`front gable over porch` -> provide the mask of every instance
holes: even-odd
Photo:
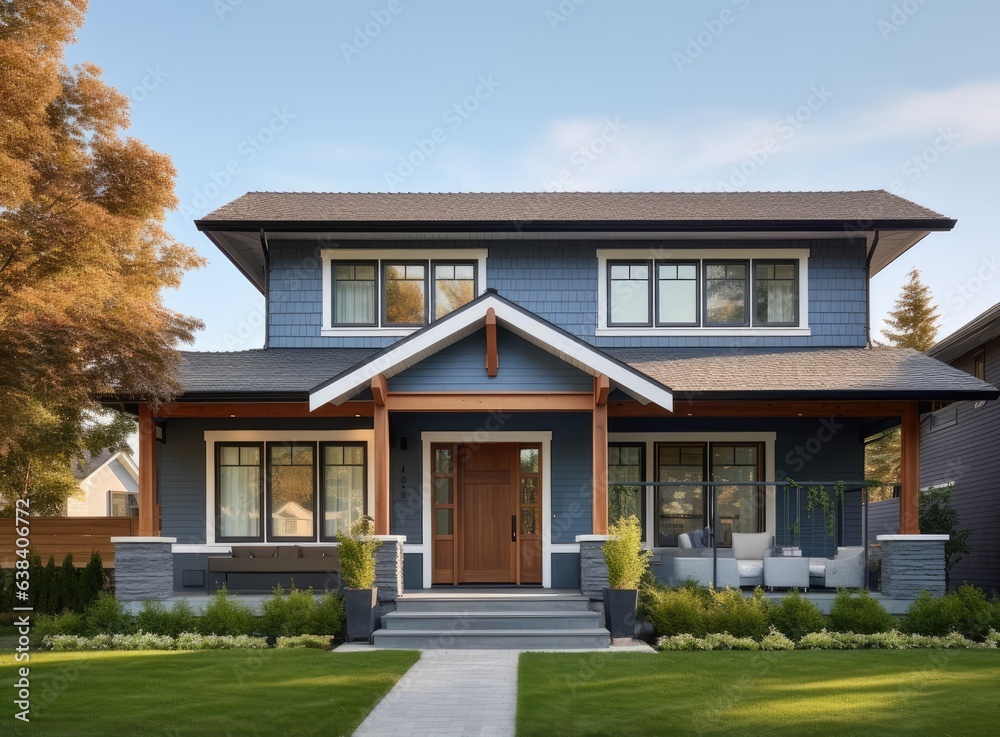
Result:
[[[671,412],[674,398],[667,387],[498,295],[494,290],[316,387],[308,398],[312,412],[328,403],[341,404],[370,387],[374,405],[375,530],[384,535],[390,530],[389,412],[468,412],[473,411],[588,412],[592,419],[592,529],[598,534],[607,530],[607,498],[608,398],[612,389],[620,389],[642,405],[652,405]],[[481,351],[479,369],[475,369],[477,348]],[[484,340],[472,339],[481,332]]]

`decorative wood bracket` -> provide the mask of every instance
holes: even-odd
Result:
[[[383,374],[378,374],[371,379],[371,389],[373,400],[375,405],[381,407],[385,406],[387,401],[387,380]]]

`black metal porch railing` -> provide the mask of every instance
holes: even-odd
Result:
[[[711,531],[705,546],[713,549],[713,560],[717,561],[719,548],[730,548],[732,532],[757,532],[766,530],[766,516],[770,498],[774,497],[774,546],[789,548],[806,557],[834,557],[837,549],[856,536],[864,549],[866,580],[871,588],[867,526],[869,487],[866,482],[824,481],[797,481],[789,479],[784,481],[644,482],[611,482],[608,486],[609,515],[612,519],[639,511],[638,517],[645,521],[646,502],[643,490],[652,489],[654,493],[651,547],[676,547],[678,533],[706,528]],[[757,490],[752,530],[739,513],[733,514],[735,491],[744,489]],[[678,489],[689,493],[684,501],[688,508],[679,507],[676,514],[663,514],[664,505],[676,500],[664,499],[654,492],[660,489]],[[649,533],[650,525],[644,524],[644,532]],[[713,570],[717,575],[717,563],[713,563]],[[667,530],[660,527],[666,520]]]

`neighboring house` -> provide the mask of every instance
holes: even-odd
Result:
[[[81,461],[74,464],[74,474],[80,483],[80,492],[67,500],[66,515],[70,517],[138,517],[139,470],[130,454],[123,452],[112,452],[107,450],[96,456],[86,455]]]
[[[966,581],[995,594],[1000,593],[1000,420],[1000,403],[980,400],[968,400],[948,403],[925,416],[921,426],[921,487],[954,485],[952,505],[959,514],[959,529],[971,530],[969,541],[971,553],[955,565],[951,574],[952,587]],[[934,346],[927,354],[993,385],[1000,384],[1000,304],[997,304]]]
[[[932,232],[951,230],[956,221],[883,191],[807,193],[594,193],[384,194],[250,193],[208,215],[196,224],[264,297],[266,306],[265,346],[218,353],[185,352],[179,397],[155,407],[121,400],[140,417],[141,535],[152,535],[154,503],[162,506],[162,534],[173,538],[174,587],[190,592],[206,587],[206,557],[248,544],[318,546],[365,512],[373,516],[377,533],[403,535],[405,588],[468,583],[580,588],[581,536],[606,533],[610,515],[633,512],[642,519],[646,543],[655,550],[654,571],[677,550],[679,534],[712,526],[719,547],[729,546],[732,533],[763,531],[820,556],[862,541],[863,440],[869,428],[900,417],[905,455],[899,530],[917,532],[919,415],[935,401],[974,402],[999,396],[990,384],[914,350],[869,347],[869,278]],[[835,534],[825,535],[821,513],[811,518],[781,481],[849,481]],[[165,444],[155,442],[156,425],[165,426]]]

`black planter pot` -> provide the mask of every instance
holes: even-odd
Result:
[[[346,621],[346,641],[370,641],[374,629],[377,598],[377,586],[376,588],[357,590],[345,589],[343,593],[345,605]]]
[[[613,638],[634,637],[635,633],[638,591],[630,589],[614,589],[606,588],[603,592],[606,625]]]

